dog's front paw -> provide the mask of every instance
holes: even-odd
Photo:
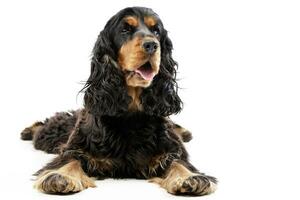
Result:
[[[35,184],[35,188],[36,188],[40,191],[46,193],[72,193],[79,192],[89,187],[93,187],[95,185],[90,185],[88,184],[84,181],[75,177],[70,176],[61,174],[59,173],[54,172],[46,174],[44,176],[40,176],[37,180]]]
[[[174,183],[172,189],[172,193],[179,195],[196,195],[198,196],[203,195],[207,195],[212,193],[216,190],[217,182],[215,178],[213,177],[202,175],[194,175],[186,178],[185,179],[179,178]]]

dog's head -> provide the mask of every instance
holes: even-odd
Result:
[[[103,115],[118,115],[128,111],[132,98],[128,93],[129,88],[140,88],[141,92],[138,97],[140,101],[142,111],[148,114],[166,116],[180,111],[181,107],[181,101],[177,94],[176,71],[176,63],[172,58],[172,44],[162,23],[158,15],[148,8],[138,7],[132,7],[123,9],[111,18],[107,23],[104,29],[100,34],[94,48],[91,66],[91,74],[85,87],[85,106],[88,111],[94,114]]]

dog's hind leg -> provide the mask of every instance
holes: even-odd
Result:
[[[86,175],[81,166],[80,161],[72,159],[66,159],[59,156],[54,160],[47,165],[53,169],[44,170],[40,172],[35,183],[34,187],[40,191],[46,193],[59,194],[72,193],[81,191],[89,187],[96,187],[94,180]]]
[[[44,123],[39,121],[36,122],[29,127],[25,128],[21,133],[21,139],[24,140],[32,140],[35,134],[43,127]]]
[[[165,119],[168,121],[169,126],[172,130],[172,132],[173,132],[184,142],[190,142],[188,141],[192,140],[192,133],[188,130],[177,124],[170,119],[168,118]]]
[[[48,118],[42,122],[36,122],[31,126],[24,129],[21,133],[21,139],[26,140],[33,140],[34,147],[39,150],[44,151],[48,153],[59,153],[60,147],[67,142],[69,136],[71,132],[75,125],[78,115],[79,111],[74,111],[70,112],[60,112],[49,118]]]

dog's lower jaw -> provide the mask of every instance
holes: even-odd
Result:
[[[126,79],[126,85],[129,87],[137,87],[146,88],[150,86],[152,82],[152,80],[147,80],[143,79],[138,75],[133,72],[127,72],[125,76],[126,76],[125,81]]]

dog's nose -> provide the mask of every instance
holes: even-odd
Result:
[[[152,42],[145,42],[143,45],[144,51],[145,49],[146,53],[151,54],[153,54],[156,50],[158,46],[159,45],[155,42],[151,41]]]

